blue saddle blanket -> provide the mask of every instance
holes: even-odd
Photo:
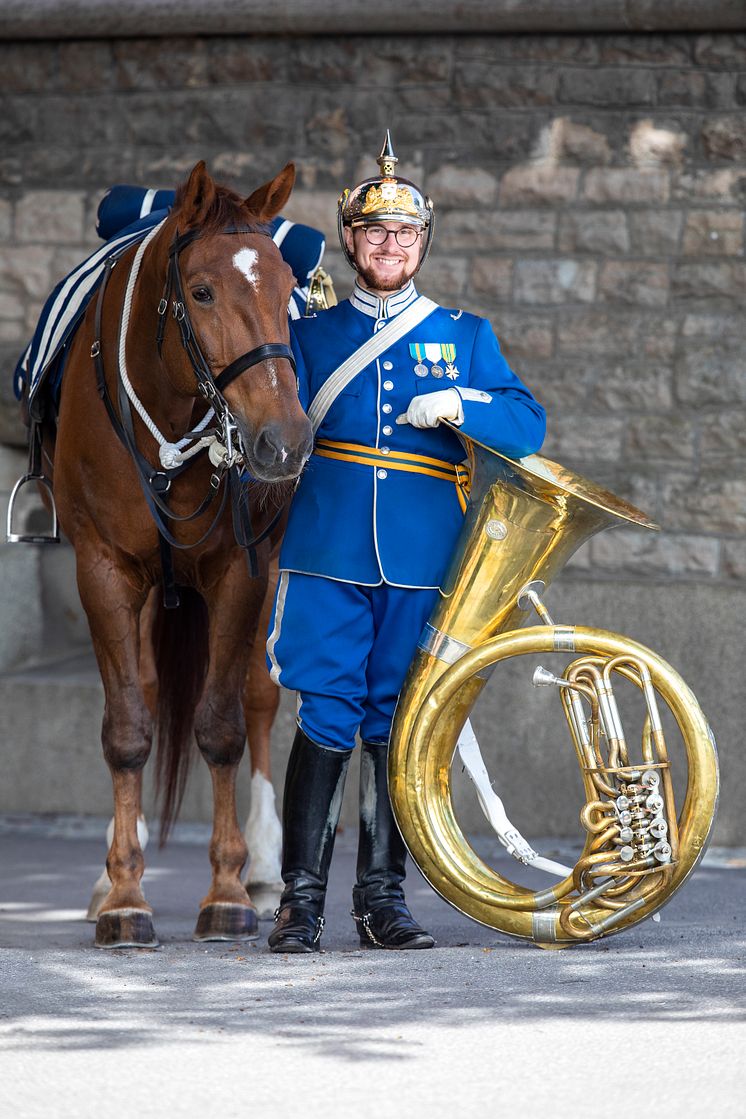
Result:
[[[149,230],[166,216],[174,199],[174,191],[154,191],[128,186],[115,186],[106,194],[99,208],[97,230],[109,239],[73,271],[56,285],[44,305],[32,339],[18,361],[14,373],[14,392],[20,400],[27,385],[30,402],[44,384],[50,389],[54,397],[58,396],[66,358],[73,336],[102,280],[108,259],[143,239]],[[270,225],[270,231],[283,256],[293,270],[297,285],[291,297],[288,312],[292,319],[304,315],[308,297],[308,280],[322,259],[325,246],[323,233],[278,216]],[[154,201],[158,206],[157,211],[146,208]]]

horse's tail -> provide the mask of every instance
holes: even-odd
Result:
[[[192,744],[194,713],[204,685],[209,656],[207,607],[201,595],[191,587],[179,587],[180,607],[166,610],[160,597],[153,625],[152,639],[158,678],[158,692],[156,712],[157,730],[156,762],[156,798],[160,805],[160,844],[165,843],[181,806],[193,753]]]

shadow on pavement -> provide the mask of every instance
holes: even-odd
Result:
[[[662,919],[590,945],[549,953],[477,925],[448,907],[411,871],[407,896],[417,917],[437,937],[438,947],[430,952],[394,953],[359,949],[349,911],[349,891],[354,875],[354,836],[341,836],[335,856],[322,952],[306,957],[273,956],[266,948],[267,921],[258,942],[243,945],[197,944],[190,939],[198,904],[207,886],[209,872],[206,848],[181,844],[148,853],[147,891],[163,946],[157,951],[100,952],[92,948],[93,927],[82,920],[90,889],[101,868],[104,842],[6,834],[0,841],[3,859],[0,871],[0,1036],[5,1049],[77,1050],[144,1046],[157,1035],[160,1043],[195,1040],[214,1045],[225,1032],[233,1038],[272,1034],[275,1044],[354,1060],[378,1057],[405,1061],[415,1053],[400,1037],[408,1027],[425,1022],[455,1028],[503,1021],[517,1023],[568,1019],[643,1022],[735,1022],[746,1018],[743,995],[746,949],[742,918],[746,889],[743,859],[725,852],[706,863],[663,912]]]

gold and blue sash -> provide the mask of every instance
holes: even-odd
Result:
[[[319,439],[314,450],[314,454],[323,457],[381,468],[423,474],[453,483],[457,488],[457,495],[462,512],[466,511],[470,482],[470,473],[468,468],[461,464],[455,464],[429,456],[393,450],[389,450],[385,453],[380,449],[354,443],[341,442],[324,439]]]

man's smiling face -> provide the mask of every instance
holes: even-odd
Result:
[[[366,236],[365,227],[350,228],[345,226],[344,235],[348,250],[354,258],[360,277],[367,289],[375,293],[388,293],[403,288],[415,273],[419,264],[421,245],[419,228],[398,222],[384,221],[375,224],[375,229],[386,231],[387,236],[383,244],[371,244]],[[417,235],[412,245],[405,247],[398,243],[395,236],[396,232],[406,228],[414,230]]]

